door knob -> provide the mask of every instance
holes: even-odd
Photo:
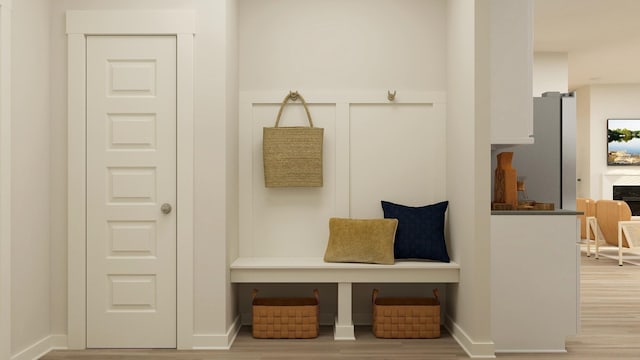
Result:
[[[170,204],[166,203],[164,203],[161,207],[161,212],[164,214],[169,214],[172,210],[172,206]]]

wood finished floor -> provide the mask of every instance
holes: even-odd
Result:
[[[444,332],[440,339],[406,340],[376,339],[367,327],[356,327],[357,341],[333,341],[332,327],[322,327],[319,338],[308,340],[268,340],[252,339],[249,327],[243,327],[230,350],[212,351],[126,350],[52,351],[40,360],[106,360],[117,359],[121,360],[170,359],[186,360],[227,359],[231,360],[344,359],[368,359],[372,360],[389,359],[397,360],[432,359],[460,359],[468,357],[448,333]],[[582,327],[580,336],[568,338],[566,354],[498,354],[496,358],[507,360],[547,359],[603,359],[640,359],[640,267],[632,265],[617,266],[615,260],[604,258],[597,260],[585,257],[583,252],[581,274],[581,307]]]

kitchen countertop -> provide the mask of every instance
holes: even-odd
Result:
[[[579,211],[558,209],[560,210],[492,210],[490,215],[572,215],[574,216],[579,215],[583,215],[583,212]]]

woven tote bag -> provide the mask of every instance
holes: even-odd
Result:
[[[274,127],[263,127],[263,154],[265,187],[323,187],[323,128],[314,127],[310,113],[304,98],[296,92],[290,92],[284,99],[280,107]],[[287,102],[300,99],[307,115],[309,126],[285,127],[279,126],[280,119]]]

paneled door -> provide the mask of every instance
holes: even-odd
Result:
[[[176,38],[172,36],[88,36],[86,45],[87,205],[87,325],[87,348],[176,348],[176,211],[175,207],[176,197]]]

